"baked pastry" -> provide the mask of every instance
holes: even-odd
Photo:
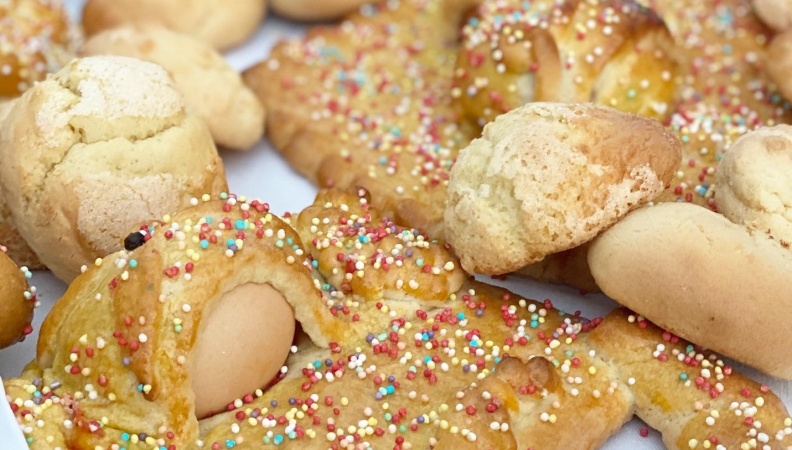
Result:
[[[678,139],[655,120],[591,104],[578,104],[534,102],[499,116],[484,128],[483,135],[461,151],[451,171],[445,215],[445,236],[460,259],[464,269],[471,273],[498,274],[508,273],[545,258],[549,255],[573,248],[587,242],[635,208],[645,205],[659,194],[674,175],[681,156],[681,146]]]
[[[91,36],[102,31],[125,25],[138,24],[158,24],[175,31],[190,35],[199,39],[219,50],[226,50],[244,42],[252,35],[266,16],[266,0],[87,0],[82,11],[82,24],[87,35]]]
[[[792,122],[791,111],[765,70],[765,57],[772,34],[753,13],[749,0],[708,0],[693,2],[681,0],[645,1],[664,20],[676,42],[675,57],[679,59],[678,75],[675,79],[676,91],[668,127],[678,135],[683,145],[683,158],[679,170],[667,189],[657,198],[656,202],[690,202],[717,210],[715,198],[715,172],[720,160],[737,138],[756,127]],[[574,249],[558,258],[552,256],[521,272],[543,276],[545,281],[567,281],[578,287],[589,285],[592,276],[588,273],[572,273],[564,270],[569,267],[585,267],[585,249]],[[728,11],[728,14],[713,14],[713,11]],[[563,274],[563,279],[555,278],[559,274]]]
[[[571,103],[590,102],[613,107],[622,111],[663,119],[667,118],[673,107],[677,66],[674,40],[662,19],[652,10],[630,0],[587,1],[583,0],[543,0],[528,2],[520,0],[484,1],[463,29],[463,42],[457,62],[454,85],[454,96],[466,117],[482,127],[503,113],[530,102],[560,102]]]
[[[720,212],[731,221],[761,233],[765,233],[778,241],[782,245],[788,247],[792,246],[792,169],[792,125],[777,125],[760,128],[743,136],[735,142],[721,160],[716,176],[716,192],[715,197]]]
[[[267,133],[274,145],[298,171],[322,187],[367,187],[376,203],[401,222],[444,239],[441,215],[447,196],[447,181],[458,150],[479,135],[478,125],[462,121],[451,102],[453,75],[448,67],[460,50],[455,26],[476,2],[457,3],[435,0],[424,2],[409,0],[368,8],[365,15],[351,14],[339,27],[313,27],[305,39],[279,43],[268,58],[243,74],[263,102],[271,118]],[[758,125],[792,121],[792,117],[760,64],[771,34],[751,11],[748,0],[706,0],[692,4],[681,0],[669,0],[648,5],[662,18],[675,41],[676,77],[672,77],[674,92],[667,125],[683,143],[683,158],[675,176],[656,201],[688,201],[716,209],[713,186],[716,163],[736,138]],[[588,290],[593,286],[590,271],[572,272],[568,268],[587,268],[585,249],[575,249],[541,261],[523,271],[550,281],[565,281]],[[503,21],[522,16],[523,1]],[[467,28],[486,26],[476,17],[468,21]],[[480,11],[503,3],[485,1]],[[714,10],[734,11],[728,16],[712,14]],[[514,28],[504,26],[495,31],[503,33]],[[447,12],[451,6],[457,14]]]
[[[205,123],[185,108],[183,99],[162,67],[132,58],[103,56],[75,60],[53,76],[35,86],[18,99],[3,124],[5,128],[0,139],[0,184],[17,229],[44,263],[60,280],[71,281],[80,271],[82,266],[119,249],[124,236],[142,220],[151,220],[178,208],[202,192],[221,192],[227,189],[223,166]]]
[[[778,32],[788,31],[792,25],[792,4],[786,0],[753,0],[752,5],[755,12],[767,26]]]
[[[446,199],[449,171],[458,151],[478,135],[478,131],[461,127],[451,101],[451,84],[453,64],[458,48],[458,28],[464,14],[477,0],[404,0],[372,4],[364,14],[358,12],[349,16],[338,26],[318,26],[310,29],[304,39],[278,42],[268,58],[243,73],[243,77],[262,101],[268,114],[267,135],[274,146],[298,172],[322,187],[350,188],[365,187],[379,207],[400,222],[441,237],[443,206]]]
[[[792,380],[792,350],[787,343],[792,336],[788,326],[792,317],[792,275],[792,251],[761,233],[752,234],[742,226],[733,223],[720,214],[684,202],[660,204],[635,211],[598,237],[591,245],[588,256],[593,276],[603,291],[614,300],[678,335],[777,377]]]
[[[294,227],[267,213],[265,204],[234,197],[200,204],[148,229],[149,241],[134,250],[112,255],[77,279],[44,323],[37,357],[21,377],[4,381],[12,406],[32,449],[62,447],[262,448],[289,445],[301,448],[387,447],[410,448],[595,448],[636,412],[661,431],[670,448],[706,442],[732,448],[765,442],[779,449],[792,444],[786,431],[792,423],[781,401],[768,389],[738,374],[724,362],[624,311],[591,321],[553,309],[551,301],[535,302],[465,277],[443,245],[392,222],[370,206],[365,191],[358,197],[323,191],[312,205],[290,221]],[[276,383],[234,400],[225,412],[197,422],[189,386],[197,373],[191,366],[196,336],[217,296],[249,281],[271,284],[291,306],[300,325],[294,349]],[[218,243],[201,248],[201,233],[217,236]],[[229,379],[239,376],[236,364],[225,364]],[[241,231],[244,245],[228,249]],[[200,255],[188,273],[186,262]],[[258,334],[269,335],[270,329],[257,329]]]
[[[80,31],[70,20],[61,0],[9,0],[0,3],[0,99],[17,97],[36,82],[44,79],[47,74],[57,71],[74,57],[74,53],[80,42]]]
[[[337,19],[351,12],[365,4],[376,2],[369,0],[269,0],[269,5],[276,14],[289,19],[301,21],[323,21]]]
[[[185,104],[207,123],[215,141],[219,146],[236,150],[247,150],[260,140],[264,132],[265,112],[257,97],[243,83],[240,75],[230,67],[223,57],[207,44],[185,34],[181,34],[156,25],[129,25],[101,32],[92,36],[80,49],[81,56],[111,55],[124,56],[141,59],[160,65],[166,69],[173,78],[176,88],[183,94]]]
[[[31,275],[27,267],[19,268],[6,254],[7,247],[0,245],[0,350],[22,340],[33,331],[31,323],[37,300],[35,287],[28,287],[28,279]]]
[[[0,242],[2,242],[6,249],[5,253],[19,266],[25,266],[32,270],[45,268],[36,255],[13,225],[10,211],[3,196],[0,194]],[[0,102],[0,134],[2,134],[4,129],[2,124],[13,106],[13,101]]]

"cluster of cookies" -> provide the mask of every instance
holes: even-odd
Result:
[[[18,263],[45,266],[71,286],[44,321],[35,358],[20,377],[4,381],[12,408],[31,448],[220,449],[292,445],[298,448],[591,448],[600,446],[635,414],[660,432],[668,448],[792,448],[792,417],[771,389],[741,375],[710,349],[776,377],[792,380],[789,324],[792,319],[792,125],[792,107],[784,98],[785,20],[777,2],[755,0],[760,20],[746,0],[635,2],[628,0],[389,0],[376,3],[243,0],[215,2],[88,0],[82,15],[86,40],[73,48],[75,58],[33,84],[0,108],[0,236]],[[277,218],[262,201],[229,194],[219,148],[247,151],[264,133],[294,168],[323,188],[312,206]],[[587,319],[477,281],[469,275],[513,273],[604,292],[624,306],[604,318]],[[345,19],[337,25],[313,27],[303,39],[280,42],[262,62],[239,75],[218,53],[250,38],[269,8],[288,18],[307,21]],[[19,280],[0,292],[0,304],[22,320],[0,328],[10,344],[28,332],[35,292],[13,264],[8,272]],[[35,32],[57,43],[50,26]],[[28,0],[61,12],[57,3]]]
[[[537,302],[467,277],[445,244],[392,221],[371,205],[367,191],[353,195],[336,190],[320,192],[312,206],[281,218],[269,213],[266,203],[232,195],[196,199],[193,206],[130,234],[128,248],[106,257],[77,278],[43,323],[37,355],[21,376],[4,382],[14,412],[31,448],[220,449],[289,446],[297,448],[593,448],[601,445],[636,413],[661,433],[668,448],[787,448],[792,445],[792,418],[771,390],[739,374],[727,362],[624,309],[590,320],[555,309],[551,301]],[[286,324],[298,320],[297,332]],[[228,301],[246,306],[228,308]]]

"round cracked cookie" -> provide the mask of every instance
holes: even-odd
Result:
[[[0,170],[0,182],[16,228],[44,263],[62,280],[69,281],[79,274],[82,266],[121,248],[122,241],[131,228],[142,221],[156,219],[205,192],[220,192],[226,189],[224,169],[206,124],[186,109],[183,99],[163,67],[135,59],[120,57],[91,57],[73,61],[55,75],[40,83],[16,101],[5,122],[6,129],[0,137],[0,154],[4,158]]]
[[[486,126],[481,137],[463,149],[452,169],[445,218],[446,237],[453,246],[465,269],[472,273],[499,274],[509,273],[553,254],[576,247],[590,240],[633,209],[644,205],[660,194],[674,174],[680,155],[680,141],[656,120],[591,104],[537,103],[525,105],[500,116]]]

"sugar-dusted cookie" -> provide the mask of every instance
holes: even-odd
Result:
[[[252,91],[244,85],[240,76],[211,46],[186,34],[178,33],[157,25],[130,25],[101,32],[88,39],[79,51],[82,56],[110,55],[125,56],[144,60],[160,65],[166,69],[173,78],[176,88],[183,94],[186,106],[191,109],[208,124],[215,142],[222,147],[238,150],[247,150],[260,140],[263,134],[265,115],[262,105]]]
[[[679,139],[655,120],[597,105],[537,102],[522,106],[498,117],[484,128],[483,135],[461,151],[451,171],[448,202],[445,212],[445,234],[467,271],[472,273],[505,274],[541,260],[552,254],[573,248],[587,242],[633,209],[644,205],[660,194],[675,173],[681,152]]]
[[[222,162],[205,123],[186,108],[183,99],[163,67],[132,58],[103,56],[75,60],[53,76],[35,86],[14,103],[0,134],[0,184],[16,228],[43,262],[61,279],[69,281],[79,274],[81,266],[120,248],[127,233],[142,220],[151,220],[187,204],[191,198],[203,192],[221,192],[227,188]]]

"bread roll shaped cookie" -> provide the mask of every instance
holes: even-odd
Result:
[[[269,0],[271,8],[276,14],[289,19],[301,21],[318,21],[338,19],[354,10],[364,4],[376,2],[376,0]]]
[[[611,298],[665,329],[696,344],[713,350],[779,378],[792,379],[792,309],[792,252],[761,233],[752,234],[742,226],[731,222],[723,216],[700,206],[684,203],[663,203],[634,211],[594,240],[588,252],[589,265],[598,286]]]
[[[722,159],[717,171],[715,197],[719,211],[731,221],[772,237],[788,249],[792,244],[792,125],[777,125],[772,127],[763,127],[746,134],[736,141]]]
[[[552,254],[573,248],[590,240],[632,209],[645,204],[661,192],[680,162],[680,141],[655,120],[591,104],[538,103],[520,107],[498,117],[484,128],[483,135],[461,151],[451,172],[445,218],[446,237],[457,253],[466,271],[490,274],[511,272]]]
[[[207,122],[215,142],[222,147],[238,150],[248,150],[262,137],[264,130],[264,109],[257,97],[243,82],[240,74],[229,65],[222,56],[209,45],[186,34],[175,32],[158,25],[129,25],[101,32],[89,38],[79,51],[82,56],[111,55],[132,57],[155,63],[165,68],[173,78],[176,88],[183,94],[186,105]]]
[[[124,57],[99,56],[76,60],[20,97],[4,122],[5,129],[0,137],[0,183],[16,228],[36,253],[58,278],[68,282],[81,272],[81,266],[120,249],[125,235],[142,221],[155,219],[188,203],[192,198],[206,193],[226,191],[227,187],[223,165],[206,124],[186,108],[183,99],[164,68],[148,62]]]
[[[0,244],[0,349],[7,347],[21,340],[32,331],[31,322],[36,301],[35,289],[29,289],[26,274],[29,275],[27,268],[20,268],[5,254],[6,248]]]
[[[87,0],[82,12],[82,23],[86,34],[90,36],[105,30],[129,24],[159,24],[172,30],[193,36],[220,50],[225,50],[245,42],[258,27],[266,15],[266,0]]]

